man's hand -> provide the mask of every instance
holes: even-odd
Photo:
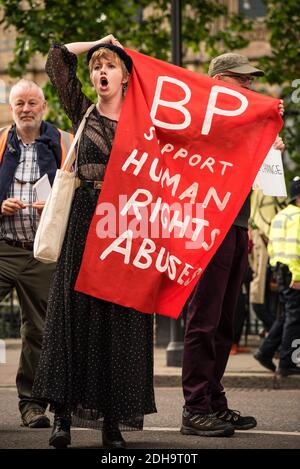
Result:
[[[25,208],[25,205],[19,200],[15,198],[8,198],[2,202],[1,209],[1,214],[5,215],[12,216],[17,212],[20,210]]]
[[[285,145],[281,137],[277,136],[273,146],[275,147],[273,148],[280,150],[282,152],[284,151],[285,147]]]
[[[292,281],[290,284],[290,288],[297,290],[300,290],[300,281]]]
[[[37,209],[38,213],[41,215],[42,212],[45,205],[45,202],[43,201],[37,201],[32,204],[33,209],[34,208]]]
[[[284,107],[283,100],[280,100],[280,102],[278,106],[278,111],[281,117],[283,116],[284,112]]]

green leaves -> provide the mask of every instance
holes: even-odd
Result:
[[[283,2],[280,0],[265,0],[267,11],[266,25],[269,33],[269,39],[272,50],[272,55],[261,59],[260,64],[266,73],[266,81],[272,84],[275,83],[281,85],[281,98],[284,99],[285,111],[285,126],[282,132],[282,135],[285,142],[288,157],[286,159],[285,164],[289,178],[300,174],[300,82],[295,81],[300,78],[300,56],[299,52],[300,34],[300,2],[297,0],[287,0]]]
[[[80,41],[95,40],[112,32],[125,45],[141,52],[163,60],[171,60],[171,19],[170,2],[165,0],[150,1],[120,0],[101,1],[97,0],[30,0],[20,2],[15,0],[0,0],[4,15],[2,22],[6,27],[13,26],[17,29],[17,38],[14,52],[15,56],[9,67],[9,73],[13,76],[22,76],[32,56],[37,52],[46,54],[52,42],[65,43]],[[215,20],[227,14],[227,8],[218,1],[201,0],[194,0],[186,1],[182,0],[182,26],[183,62],[190,49],[197,53],[201,41],[205,42],[208,53],[217,54],[221,48],[243,47],[246,43],[240,33],[250,26],[240,17],[232,14],[226,21],[226,26],[222,32],[213,32],[212,25]],[[70,122],[64,117],[54,92],[47,86],[46,91],[49,104],[49,112],[48,119],[60,125],[68,126]],[[85,66],[79,62],[78,74],[83,81],[85,92],[90,93],[88,74]]]
[[[4,16],[1,22],[5,27],[14,26],[17,31],[14,59],[9,67],[9,73],[13,76],[22,76],[32,56],[37,52],[46,55],[52,42],[67,43],[78,41],[95,40],[112,32],[126,46],[157,58],[171,61],[171,1],[163,0],[150,1],[120,0],[101,1],[97,0],[38,0],[0,0]],[[286,162],[291,176],[296,173],[300,174],[300,99],[300,85],[295,84],[300,75],[299,45],[300,41],[300,0],[265,0],[267,8],[266,25],[273,55],[261,58],[260,65],[266,72],[266,79],[268,83],[281,85],[286,111],[286,124],[283,134],[289,157]],[[182,0],[182,33],[183,65],[189,62],[192,51],[199,61],[202,56],[199,44],[205,44],[205,54],[212,56],[228,51],[245,47],[247,43],[244,33],[253,29],[253,22],[239,15],[228,13],[225,4],[216,0]],[[49,83],[44,89],[49,105],[48,119],[63,128],[69,128],[71,124],[61,109],[56,93]],[[83,84],[84,92],[92,99],[96,97],[90,86],[87,69],[83,60],[79,60],[78,74]]]

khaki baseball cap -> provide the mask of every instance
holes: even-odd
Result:
[[[239,74],[244,74],[256,76],[263,76],[264,72],[261,70],[252,66],[249,61],[247,57],[236,53],[226,53],[216,57],[212,59],[209,66],[208,75],[210,76],[214,76],[219,73],[224,73],[222,72],[228,71]]]

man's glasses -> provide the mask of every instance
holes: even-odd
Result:
[[[35,179],[33,180],[25,181],[20,179],[16,177],[14,177],[14,180],[18,183],[22,185],[25,184],[30,183],[28,184],[34,185],[40,178]]]
[[[242,83],[245,83],[249,81],[251,84],[254,80],[256,78],[252,75],[248,75],[242,74],[244,75],[234,74],[229,74],[221,73],[220,76],[230,77],[233,78]]]

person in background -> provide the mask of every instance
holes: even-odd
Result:
[[[244,430],[255,427],[257,423],[255,418],[251,416],[243,416],[238,412],[229,408],[221,380],[225,370],[233,340],[233,330],[234,314],[243,278],[248,265],[248,221],[250,214],[250,193],[242,207],[237,217],[217,251],[203,273],[195,288],[188,306],[184,343],[182,379],[185,402],[182,418],[181,433],[185,435],[214,436],[229,436],[233,434],[235,429]],[[264,75],[263,71],[251,65],[245,56],[233,53],[227,53],[214,58],[210,63],[208,75],[215,79],[237,86],[248,89],[255,77]],[[283,146],[282,140],[278,137],[276,147],[282,150]],[[280,102],[278,111],[282,116],[284,107]]]
[[[269,264],[269,258],[267,250],[268,241],[271,222],[278,211],[284,208],[286,199],[285,197],[279,197],[265,196],[260,189],[252,192],[251,201],[251,211],[249,232],[253,247],[248,259],[253,272],[253,278],[250,284],[250,303],[254,312],[263,325],[263,337],[271,329],[276,317],[278,306],[278,297],[277,286],[274,280]]]
[[[300,333],[300,246],[299,242],[300,238],[300,177],[298,176],[291,182],[290,189],[290,201],[287,207],[282,210],[276,215],[272,221],[269,238],[268,251],[270,258],[270,264],[274,268],[279,290],[279,299],[281,307],[281,313],[274,322],[268,335],[263,341],[255,355],[260,364],[271,371],[275,371],[276,367],[273,358],[275,353],[279,348],[279,360],[278,373],[284,377],[290,375],[300,374],[300,368],[294,354],[299,343]]]
[[[68,150],[71,143],[71,136],[43,120],[46,109],[46,103],[42,89],[31,80],[21,79],[10,89],[9,102],[14,124],[0,130],[0,204],[1,208],[0,223],[0,301],[15,288],[19,300],[21,315],[21,330],[22,346],[16,382],[19,399],[19,408],[23,425],[32,428],[50,427],[49,418],[44,414],[48,404],[32,397],[32,388],[41,349],[49,288],[55,265],[42,264],[33,258],[33,244],[40,216],[44,203],[36,200],[33,185],[46,173],[52,183],[57,169],[61,166],[62,158]]]

